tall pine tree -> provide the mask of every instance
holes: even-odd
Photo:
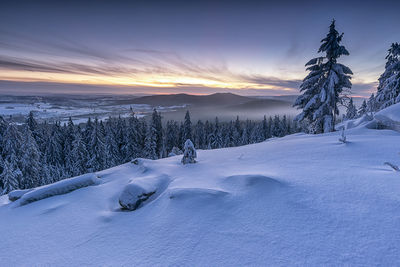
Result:
[[[350,81],[352,72],[349,68],[337,62],[338,58],[343,55],[350,55],[345,47],[340,44],[342,40],[343,34],[339,34],[335,28],[335,20],[333,20],[330,26],[330,30],[326,37],[321,41],[322,43],[317,53],[325,53],[324,56],[315,58],[306,63],[307,69],[310,73],[306,77],[300,87],[300,91],[304,93],[298,97],[294,105],[303,110],[295,119],[299,121],[307,120],[309,124],[309,131],[313,133],[333,132],[336,118],[339,113],[338,105],[341,101],[341,98],[344,88],[350,89],[352,85]]]

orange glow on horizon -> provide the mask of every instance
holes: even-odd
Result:
[[[162,74],[158,75],[152,74],[138,74],[130,76],[125,75],[112,75],[108,76],[65,73],[52,73],[25,71],[4,70],[0,75],[0,80],[5,80],[23,82],[46,82],[72,84],[101,85],[101,86],[142,87],[176,88],[191,87],[202,87],[220,89],[231,89],[235,90],[248,89],[254,89],[290,91],[294,89],[267,84],[259,84],[246,81],[234,80],[228,80],[232,77],[226,77],[226,79],[222,79],[218,76],[218,80],[186,76],[171,75]]]

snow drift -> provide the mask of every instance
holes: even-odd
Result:
[[[83,175],[77,177],[66,179],[52,184],[39,187],[33,190],[22,190],[12,193],[11,194],[10,198],[18,199],[16,196],[19,192],[19,199],[18,204],[22,206],[30,203],[36,201],[40,200],[57,195],[64,194],[68,193],[77,189],[97,184],[98,184],[102,181],[95,174],[91,173]]]

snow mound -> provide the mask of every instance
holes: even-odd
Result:
[[[204,188],[171,188],[169,191],[169,198],[172,199],[190,199],[199,198],[203,199],[212,198],[218,198],[223,197],[229,194],[230,193],[220,189]]]
[[[359,118],[342,122],[337,125],[337,129],[342,129],[343,127],[346,129],[358,128],[362,127],[370,129],[389,129],[397,131],[400,131],[400,103],[388,107],[374,114],[375,115],[366,114]]]
[[[400,103],[393,105],[382,110],[375,114],[374,117],[378,124],[385,126],[383,127],[385,128],[397,131],[400,131]]]
[[[39,187],[27,192],[20,197],[18,204],[21,206],[40,200],[50,197],[54,196],[68,193],[81,188],[101,183],[101,180],[94,173],[90,173],[79,176],[73,178],[65,179],[55,183]]]
[[[34,189],[23,189],[21,190],[14,190],[9,193],[8,192],[8,197],[10,201],[15,201],[19,199],[25,194],[33,190]]]
[[[381,117],[385,117],[391,120],[396,122],[400,122],[400,103],[399,103],[392,105],[376,113],[375,116]]]
[[[134,179],[123,189],[122,193],[119,198],[119,203],[123,209],[129,210],[133,211],[156,199],[161,193],[165,191],[168,186],[170,182],[169,176],[165,175],[155,176],[145,177]]]
[[[337,125],[337,129],[342,129],[343,127],[346,129],[350,129],[355,128],[361,126],[367,126],[367,128],[376,128],[374,127],[368,127],[367,125],[371,123],[373,120],[373,119],[370,115],[366,114],[359,118],[345,121]]]
[[[241,190],[247,187],[254,187],[259,188],[264,190],[266,188],[275,188],[283,186],[283,183],[275,179],[262,175],[253,174],[249,174],[247,175],[236,175],[225,177],[222,181],[222,183],[226,186],[240,190]]]

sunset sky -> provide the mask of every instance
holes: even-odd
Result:
[[[340,61],[353,69],[353,93],[357,96],[366,96],[375,91],[377,78],[383,72],[387,50],[392,42],[400,41],[400,1],[258,1],[100,1],[16,1],[0,2],[0,93],[30,94],[47,93],[111,93],[125,94],[182,93],[204,94],[227,91],[244,95],[280,95],[297,94],[300,82],[306,74],[304,64],[317,54],[320,40],[326,35],[330,22],[334,17],[339,32],[344,32],[343,43],[351,54]]]

